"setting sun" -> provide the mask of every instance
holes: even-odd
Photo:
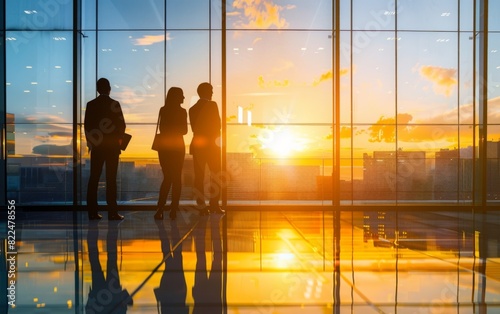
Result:
[[[269,133],[259,136],[259,140],[261,143],[263,149],[268,150],[274,155],[281,157],[288,157],[298,152],[304,151],[306,147],[304,139],[299,137],[298,135],[287,129],[283,128],[280,128],[275,130],[269,131]]]

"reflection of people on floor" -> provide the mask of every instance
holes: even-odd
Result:
[[[196,266],[194,284],[192,291],[194,302],[193,314],[221,314],[223,309],[222,304],[222,246],[220,234],[220,217],[214,216],[201,216],[200,221],[197,227],[194,231],[194,235],[196,250],[196,255],[197,259]],[[205,243],[206,225],[208,220],[210,223],[212,250],[213,254],[210,272],[207,271]]]
[[[170,237],[169,237],[162,221],[157,219],[156,223],[158,227],[159,235],[161,242],[161,248],[163,253],[163,257],[165,261],[164,270],[161,278],[159,287],[154,289],[155,296],[159,307],[159,313],[166,313],[185,314],[189,313],[189,308],[186,304],[187,287],[183,267],[182,246],[179,242],[181,237],[177,225],[177,221],[170,221]],[[170,257],[171,251],[172,247],[172,254]]]
[[[86,314],[97,313],[115,314],[127,312],[127,305],[132,305],[132,299],[127,290],[122,288],[118,271],[117,262],[117,249],[118,227],[119,222],[115,221],[110,221],[108,225],[108,231],[106,243],[107,253],[107,257],[106,278],[100,263],[98,247],[98,229],[97,222],[90,222],[87,239],[92,282],[86,306]]]

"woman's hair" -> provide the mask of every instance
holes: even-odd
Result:
[[[177,87],[172,87],[168,90],[165,102],[165,106],[168,108],[172,108],[177,106],[181,104],[183,99],[183,91],[181,88]]]

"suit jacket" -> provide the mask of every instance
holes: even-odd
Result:
[[[190,152],[193,153],[193,150],[208,148],[212,147],[216,145],[216,139],[220,136],[221,124],[221,120],[216,102],[205,99],[201,99],[189,109],[189,115],[193,137],[190,147]]]
[[[126,126],[121,107],[119,102],[109,97],[109,95],[99,95],[97,98],[87,103],[84,121],[85,134],[88,146],[90,150],[97,149],[103,149],[112,152],[120,153],[120,147],[119,143],[124,134]]]

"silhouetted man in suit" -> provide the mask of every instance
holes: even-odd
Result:
[[[190,147],[190,152],[193,156],[194,172],[194,190],[197,204],[200,209],[200,213],[203,215],[209,212],[225,213],[219,206],[221,187],[221,149],[219,143],[221,124],[221,120],[216,102],[212,101],[213,89],[212,84],[204,82],[199,85],[197,91],[200,98],[189,110],[189,115],[193,138]],[[209,210],[207,210],[204,197],[204,178],[206,165],[210,171],[209,206]]]
[[[99,179],[104,165],[106,169],[106,202],[109,207],[108,216],[108,220],[122,220],[124,217],[117,213],[117,184],[116,182],[119,158],[121,151],[120,146],[126,127],[124,118],[120,104],[109,96],[111,89],[109,81],[104,78],[100,78],[97,82],[97,91],[100,95],[93,100],[87,103],[84,122],[85,134],[88,146],[90,150],[90,177],[88,183],[87,197],[88,215],[90,221],[103,218],[98,212],[98,206],[97,195]]]

